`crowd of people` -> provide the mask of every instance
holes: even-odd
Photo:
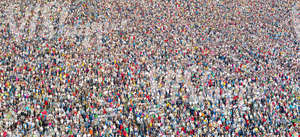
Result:
[[[152,0],[143,0],[139,1],[129,0],[96,0],[92,1],[74,0],[39,0],[35,1],[11,0],[2,0],[0,4],[0,42],[0,136],[6,137],[19,136],[69,136],[73,137],[88,136],[289,136],[297,137],[299,130],[299,41],[293,17],[298,18],[296,0]]]

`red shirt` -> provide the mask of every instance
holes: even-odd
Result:
[[[229,130],[229,126],[227,126],[224,128],[228,131]]]
[[[124,137],[125,136],[127,135],[127,134],[125,130],[123,132]]]

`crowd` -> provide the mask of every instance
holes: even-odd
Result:
[[[73,137],[88,136],[290,136],[299,137],[299,38],[294,19],[298,17],[296,0],[154,0],[143,0],[139,1],[129,0],[96,0],[92,1],[74,0],[39,0],[35,1],[11,0],[2,0],[0,4],[0,42],[0,136],[6,137],[19,136],[69,136]]]

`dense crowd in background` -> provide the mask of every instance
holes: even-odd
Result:
[[[77,0],[54,1],[44,0],[1,0],[0,5],[0,125],[0,136],[6,137],[21,136],[68,136],[72,137],[87,136],[290,136],[299,137],[299,39],[296,27],[298,15],[296,0],[134,0],[94,0],[89,1]]]

